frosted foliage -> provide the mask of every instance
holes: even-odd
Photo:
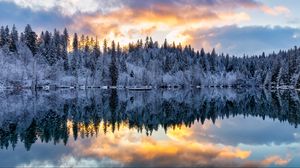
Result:
[[[278,88],[300,88],[300,49],[296,47],[287,51],[282,51],[267,55],[263,53],[260,55],[238,57],[221,54],[217,54],[215,50],[211,52],[199,51],[195,51],[191,46],[169,45],[167,40],[161,48],[157,42],[153,42],[151,38],[147,38],[145,42],[139,40],[135,43],[130,43],[127,47],[121,48],[113,41],[111,46],[107,41],[102,48],[94,38],[82,35],[81,37],[75,34],[72,42],[71,42],[66,28],[62,34],[57,30],[52,33],[45,31],[38,37],[28,24],[18,40],[0,41],[0,88],[39,88],[72,87],[76,88],[101,87],[136,87],[140,88],[149,87],[255,87]],[[13,29],[14,34],[18,33]],[[72,43],[72,47],[67,45]],[[69,48],[74,49],[69,52]]]

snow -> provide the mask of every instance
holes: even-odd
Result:
[[[94,41],[84,40],[75,42],[82,44],[75,50],[67,52],[66,47],[65,34],[60,34],[57,30],[53,33],[45,32],[44,36],[34,39],[30,33],[34,33],[29,26],[27,26],[23,41],[16,41],[17,51],[10,51],[7,43],[0,47],[0,88],[13,88],[17,89],[24,88],[43,88],[47,90],[54,88],[78,88],[82,89],[91,88],[131,88],[136,86],[144,90],[146,86],[151,86],[154,88],[184,88],[195,87],[199,88],[212,87],[264,87],[266,88],[275,87],[279,89],[292,89],[300,87],[300,49],[296,47],[290,50],[268,55],[264,54],[250,57],[232,57],[222,54],[219,55],[214,51],[206,53],[202,49],[199,53],[189,46],[183,46],[174,48],[168,45],[163,48],[158,47],[157,42],[143,45],[142,41],[136,44],[131,44],[129,48],[125,48],[119,52],[112,52],[110,48],[106,48],[106,52],[100,52],[100,46]],[[39,43],[33,44],[29,42],[40,40]],[[33,52],[34,47],[39,50]]]
[[[142,91],[147,90],[151,90],[153,89],[146,86],[144,87],[129,87],[126,89],[133,90],[137,90],[138,92],[138,90]]]

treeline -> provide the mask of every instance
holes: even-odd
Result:
[[[181,90],[175,93],[171,90],[160,90],[148,92],[129,92],[125,90],[96,90],[93,89],[86,91],[57,90],[52,92],[38,92],[39,94],[30,91],[21,94],[3,93],[0,94],[0,109],[2,109],[0,116],[0,148],[15,147],[17,143],[24,143],[27,150],[39,139],[43,142],[62,143],[66,144],[70,138],[82,138],[91,137],[100,133],[114,132],[119,130],[120,126],[125,126],[138,132],[149,135],[156,131],[160,128],[164,128],[166,132],[171,129],[182,126],[191,127],[195,122],[199,122],[203,124],[207,122],[215,122],[220,119],[231,118],[238,116],[266,118],[288,123],[292,126],[297,127],[300,123],[300,94],[293,90],[281,90],[273,92],[267,92],[263,90],[239,91],[228,89],[200,89],[191,91],[187,90]]]
[[[267,55],[263,53],[260,55],[238,57],[221,54],[217,54],[214,49],[210,52],[206,52],[202,48],[199,52],[189,45],[183,46],[180,44],[170,43],[166,40],[161,46],[149,36],[144,40],[139,40],[135,43],[129,43],[127,47],[122,47],[114,41],[108,44],[106,40],[103,41],[103,46],[100,46],[97,38],[75,34],[71,38],[66,28],[61,32],[55,29],[54,32],[42,31],[40,35],[36,34],[28,24],[24,31],[19,34],[14,25],[10,31],[9,26],[1,27],[0,34],[0,87],[17,87],[21,88],[28,87],[37,88],[46,86],[61,87],[99,87],[106,86],[131,87],[135,86],[140,87],[150,86],[155,87],[188,87],[192,86],[197,87],[256,87],[279,88],[296,88],[300,87],[300,48],[295,47],[287,51],[281,51]]]

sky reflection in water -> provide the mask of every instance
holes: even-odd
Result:
[[[298,92],[292,91],[268,92],[260,90],[253,90],[248,92],[225,89],[219,90],[153,91],[149,92],[103,91],[98,90],[85,92],[85,91],[76,92],[68,91],[43,92],[36,94],[28,92],[14,94],[6,93],[1,93],[0,141],[3,149],[0,150],[1,166],[66,166],[105,166],[171,166],[238,166],[242,167],[281,166],[296,166],[300,164],[299,147],[300,131],[296,126],[300,122],[299,113],[300,105]]]

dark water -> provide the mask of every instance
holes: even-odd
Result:
[[[34,93],[27,91],[16,93],[6,91],[0,93],[0,166],[20,167],[25,166],[38,167],[42,166],[85,167],[114,167],[118,166],[129,167],[149,166],[153,167],[170,166],[186,167],[195,166],[222,166],[255,167],[300,166],[300,131],[298,127],[300,120],[300,94],[296,91],[236,90],[226,89],[203,89],[201,90],[173,90],[140,92],[126,91],[100,90],[77,91],[64,90]]]

